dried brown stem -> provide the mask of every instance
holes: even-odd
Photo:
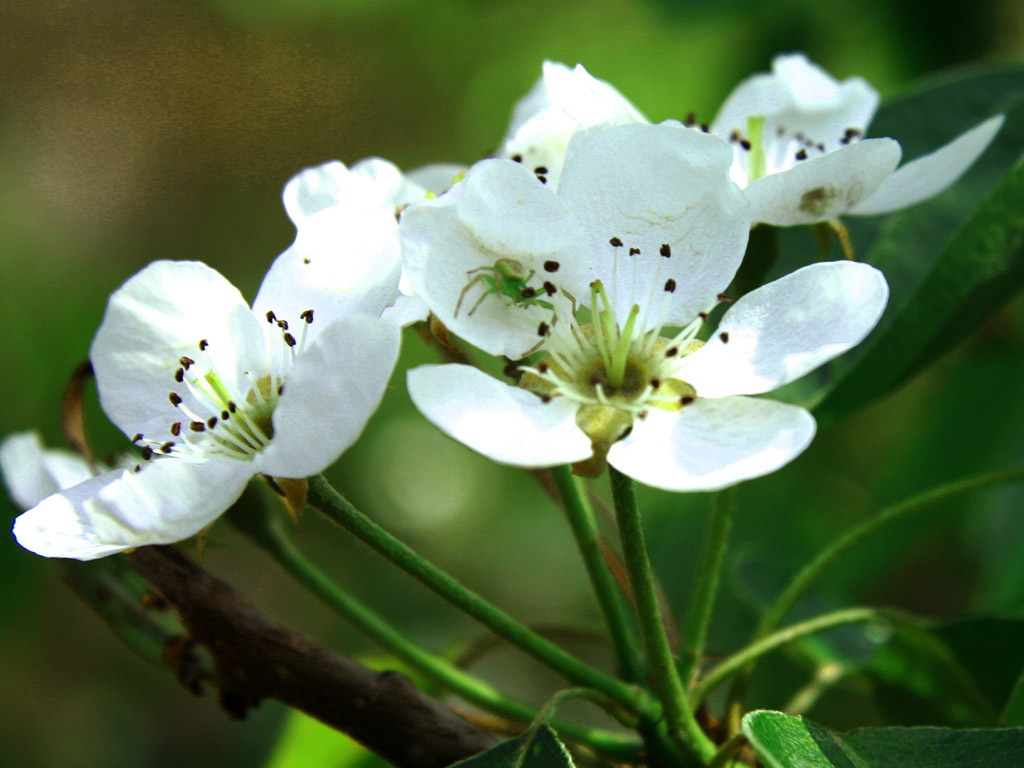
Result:
[[[440,768],[493,746],[494,737],[419,691],[401,673],[373,671],[325,649],[257,611],[227,585],[209,576],[192,560],[172,547],[143,547],[126,556],[131,566],[175,608],[192,641],[206,648],[214,660],[221,706],[229,716],[239,718],[265,698],[275,698],[345,733],[399,768]]]

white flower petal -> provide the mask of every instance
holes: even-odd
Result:
[[[777,470],[799,455],[811,442],[816,429],[813,417],[802,408],[765,399],[737,397],[711,399],[699,398],[677,414],[652,409],[646,418],[635,422],[633,430],[626,438],[612,446],[607,460],[620,471],[646,485],[671,491],[714,491]]]
[[[378,315],[396,300],[401,269],[397,222],[392,211],[384,207],[357,207],[335,206],[306,219],[293,244],[276,259],[264,279],[253,305],[253,311],[258,318],[272,310],[276,316],[293,324],[299,324],[299,314],[312,308],[320,319],[309,330],[314,332],[338,317],[354,314]]]
[[[420,190],[416,198],[400,199],[398,203],[410,203],[422,198],[427,191],[439,196],[451,188],[457,178],[468,170],[466,166],[448,163],[433,164],[410,170],[405,175],[407,182]]]
[[[249,463],[227,460],[192,461],[184,459],[157,459],[143,466],[142,471],[114,470],[50,496],[15,520],[14,534],[23,547],[44,556],[89,560],[144,545],[172,543],[192,536],[211,523],[238,498],[252,474]]]
[[[380,402],[397,359],[401,333],[395,324],[371,317],[358,316],[340,319],[323,328],[315,340],[298,355],[285,383],[285,389],[273,414],[274,436],[269,446],[254,459],[254,470],[279,477],[301,478],[316,474],[334,462],[342,452],[355,442]]]
[[[498,153],[503,158],[518,157],[530,171],[541,168],[549,186],[557,189],[565,152],[573,133],[578,130],[604,124],[614,125],[648,121],[628,100],[609,84],[592,76],[580,65],[572,69],[561,63],[545,61],[542,76],[530,92],[516,105],[508,132]]]
[[[261,376],[264,357],[263,330],[237,289],[216,271],[199,262],[156,261],[140,271],[111,295],[103,320],[89,349],[101,405],[108,417],[130,438],[135,434],[166,433],[170,424],[181,420],[180,412],[169,403],[169,393],[175,391],[191,404],[190,396],[174,378],[182,357],[207,357],[230,388],[248,392],[246,370]],[[207,341],[205,352],[200,353],[199,343]]]
[[[45,448],[37,432],[31,431],[7,435],[0,443],[0,471],[13,499],[17,505],[24,509],[31,508],[51,494],[89,479],[93,475],[84,459],[71,451]]]
[[[900,145],[892,139],[868,139],[851,144],[799,163],[789,170],[769,175],[751,182],[744,191],[751,205],[753,220],[777,226],[789,226],[827,221],[847,212],[877,189],[895,170],[900,158]]]
[[[507,385],[474,368],[462,365],[429,365],[408,371],[408,387],[413,401],[425,417],[447,434],[477,452],[499,463],[523,467],[543,467],[583,460],[592,455],[591,442],[575,424],[577,404],[558,396],[545,404],[536,396],[520,388]]]
[[[528,272],[536,273],[529,283],[540,292],[543,281],[554,281],[572,292],[585,291],[590,281],[582,234],[574,220],[555,195],[516,163],[504,160],[486,160],[473,166],[463,181],[439,199],[410,206],[402,215],[400,229],[406,273],[413,290],[450,330],[489,353],[518,359],[539,342],[539,323],[550,322],[550,311],[536,304],[515,305],[513,299],[497,294],[485,295],[489,287],[480,277],[488,277],[499,259],[515,260]]]
[[[820,142],[829,150],[837,148],[846,130],[850,128],[863,132],[876,111],[879,100],[877,91],[861,78],[855,77],[839,82],[820,67],[807,59],[803,54],[788,54],[774,57],[772,74],[756,74],[740,83],[727,98],[712,126],[712,133],[727,138],[734,130],[746,135],[749,117],[764,117],[767,137],[780,129],[788,135],[801,134],[814,142]]]
[[[286,212],[298,229],[302,229],[309,218],[329,208],[340,206],[367,209],[377,208],[390,209],[393,215],[396,203],[394,199],[401,191],[405,182],[400,171],[393,164],[379,158],[369,158],[358,163],[350,170],[342,162],[335,160],[304,169],[291,178],[286,184],[282,195]]]
[[[727,177],[733,150],[719,138],[676,125],[636,125],[594,128],[576,135],[569,148],[559,193],[586,230],[595,273],[613,295],[616,317],[626,318],[633,304],[651,308],[650,326],[662,319],[658,311],[667,302],[666,322],[684,325],[714,302],[717,294],[727,286],[742,261],[750,226],[749,211],[742,194]],[[667,295],[664,287],[671,278],[675,291]],[[611,245],[613,238],[623,245]]]
[[[995,137],[1004,122],[1003,115],[997,115],[981,123],[934,152],[918,158],[897,169],[894,174],[887,178],[878,189],[851,209],[848,213],[858,215],[874,215],[904,208],[921,202],[937,194],[955,182],[979,158]]]
[[[415,295],[400,294],[391,306],[387,307],[380,315],[381,319],[389,321],[403,328],[418,322],[424,321],[428,318],[430,311],[425,302]]]
[[[797,379],[859,343],[876,325],[887,303],[888,286],[883,273],[869,265],[848,260],[810,265],[748,293],[726,312],[715,335],[706,345],[683,360],[678,376],[694,386],[701,397],[719,398],[737,394],[756,394],[770,391]]]

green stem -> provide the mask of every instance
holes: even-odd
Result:
[[[704,763],[710,762],[716,751],[715,746],[701,729],[687,703],[685,691],[674,662],[671,649],[661,614],[632,480],[609,466],[612,492],[625,560],[645,645],[648,669],[665,711],[670,733],[697,753]]]
[[[808,588],[824,574],[833,563],[868,537],[895,521],[920,511],[937,502],[979,489],[1024,480],[1024,468],[1016,468],[981,475],[952,482],[929,490],[885,508],[869,519],[838,537],[801,569],[774,602],[759,622],[752,639],[755,641],[773,631]],[[727,709],[727,717],[730,733],[739,731],[742,703],[754,667],[751,663],[735,680],[729,693]]]
[[[864,540],[889,524],[924,509],[934,503],[976,490],[1006,483],[1024,481],[1024,467],[984,474],[956,481],[934,488],[883,509],[871,518],[843,534],[819,552],[815,558],[796,574],[792,581],[777,598],[761,620],[755,633],[755,639],[773,631],[809,587],[837,560]]]
[[[304,556],[282,530],[280,517],[251,507],[231,517],[232,522],[251,538],[287,572],[320,599],[378,644],[410,667],[448,691],[485,710],[513,720],[529,723],[539,716],[538,709],[504,695],[488,683],[462,670],[409,639],[378,614],[341,588]],[[605,755],[628,759],[635,756],[640,745],[636,740],[616,734],[567,722],[558,722],[552,724],[560,733]]]
[[[727,490],[716,494],[713,499],[706,537],[699,561],[694,591],[687,609],[681,631],[680,656],[678,670],[683,683],[688,686],[693,679],[703,654],[707,632],[718,587],[731,524],[732,492]]]
[[[632,682],[641,682],[644,676],[643,665],[639,647],[631,629],[631,621],[613,578],[603,558],[597,524],[594,512],[576,477],[568,466],[560,466],[551,469],[552,476],[562,498],[564,507],[598,602],[601,613],[612,640],[619,675]]]
[[[354,536],[460,609],[574,683],[596,689],[641,715],[653,715],[651,701],[644,691],[621,681],[587,664],[541,637],[423,558],[405,544],[378,526],[354,507],[321,476],[309,478],[308,503]]]
[[[735,765],[735,755],[746,741],[746,737],[742,733],[735,735],[725,742],[719,749],[717,753],[709,764],[707,768],[726,768],[727,765]]]
[[[868,607],[854,607],[831,612],[787,627],[766,636],[752,643],[721,662],[709,671],[692,689],[690,703],[696,707],[714,687],[755,660],[779,648],[809,635],[847,624],[881,621],[919,626],[913,620],[894,612]]]

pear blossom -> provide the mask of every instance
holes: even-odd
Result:
[[[33,507],[47,497],[65,488],[71,487],[91,478],[95,474],[84,458],[72,451],[60,449],[46,449],[38,433],[33,431],[8,434],[0,443],[0,471],[12,499],[20,508],[27,509]]]
[[[414,403],[429,420],[456,440],[499,463],[532,468],[573,462],[579,474],[596,474],[606,461],[644,484],[675,491],[715,490],[778,469],[804,450],[815,433],[815,419],[802,407],[755,397],[796,379],[857,344],[878,321],[887,299],[887,284],[878,269],[855,262],[817,263],[751,292],[730,306],[708,343],[697,341],[700,330],[742,261],[750,226],[749,205],[727,174],[733,158],[727,143],[676,124],[597,127],[577,133],[569,146],[558,190],[536,183],[528,168],[503,160],[486,160],[471,168],[464,182],[437,200],[415,204],[404,213],[401,228],[404,258],[414,289],[453,331],[487,352],[519,360],[517,387],[465,365],[429,365],[408,372],[408,387]]]
[[[902,152],[898,142],[890,138],[864,138],[879,103],[878,92],[863,79],[855,76],[840,82],[801,54],[785,54],[773,59],[772,72],[753,75],[739,84],[727,98],[711,127],[712,133],[733,143],[735,157],[729,173],[752,204],[754,220],[781,227],[827,221],[842,215],[874,215],[901,209],[929,199],[956,181],[988,147],[1003,123],[1002,115],[989,118],[937,150],[897,168]]]
[[[346,314],[359,313],[381,316],[404,326],[426,318],[427,310],[422,301],[412,295],[402,274],[397,231],[397,216],[404,206],[429,194],[444,192],[465,168],[449,164],[429,166],[404,174],[391,163],[380,158],[366,158],[349,167],[336,160],[302,170],[286,183],[283,193],[284,206],[297,231],[295,242],[275,260],[254,305],[255,311],[289,308],[301,310],[312,300]]]
[[[252,311],[234,286],[203,263],[158,261],[143,269],[112,294],[90,351],[101,406],[109,418],[141,449],[141,459],[128,468],[115,468],[49,495],[18,518],[13,531],[22,546],[44,556],[92,559],[142,545],[171,543],[192,536],[211,524],[239,495],[256,473],[281,478],[304,478],[322,471],[356,440],[381,399],[399,352],[399,328],[394,323],[369,315],[339,313],[333,304]],[[267,276],[262,292],[273,293],[273,276]]]
[[[581,64],[572,69],[562,63],[545,61],[542,67],[542,75],[528,94],[516,104],[508,131],[497,153],[498,157],[516,160],[532,171],[540,181],[557,187],[566,150],[575,131],[603,124],[614,125],[648,121],[644,115],[611,85],[590,75]]]

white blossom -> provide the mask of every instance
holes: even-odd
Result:
[[[887,299],[887,282],[873,266],[850,262],[815,264],[748,294],[729,308],[709,343],[697,342],[698,332],[743,259],[750,223],[749,205],[727,174],[732,160],[728,144],[678,125],[599,127],[577,133],[570,145],[558,190],[537,183],[527,168],[502,160],[483,161],[470,170],[465,181],[440,199],[409,207],[400,226],[410,282],[436,315],[462,337],[485,351],[515,359],[537,352],[532,364],[522,365],[519,386],[511,386],[467,365],[424,366],[408,373],[411,397],[427,418],[451,436],[497,462],[530,468],[573,462],[581,472],[597,471],[605,460],[645,484],[672,490],[713,490],[778,469],[805,449],[816,431],[812,415],[798,406],[752,397],[791,382],[859,342],[877,322]]]
[[[734,160],[729,174],[751,201],[754,220],[782,227],[826,221],[841,215],[873,215],[900,209],[931,198],[956,181],[988,147],[1004,121],[1001,115],[986,120],[944,146],[897,169],[901,156],[900,144],[892,138],[864,138],[879,103],[878,93],[862,78],[855,77],[839,82],[802,54],[786,54],[773,59],[772,72],[753,75],[739,84],[726,100],[710,129],[714,134],[733,142]]]
[[[403,207],[432,193],[443,193],[465,169],[454,165],[427,166],[404,175],[394,164],[379,158],[366,158],[349,167],[336,160],[302,170],[288,181],[283,192],[284,207],[297,229],[295,242],[275,260],[253,307],[257,311],[305,307],[312,301],[345,314],[361,313],[380,316],[404,326],[426,318],[426,305],[412,294],[402,274],[396,222]]]
[[[544,182],[557,187],[567,147],[575,131],[600,125],[614,125],[647,121],[646,117],[611,85],[590,75],[582,65],[571,68],[558,62],[544,61],[540,78],[528,94],[516,104],[508,131],[496,156],[520,162]]]
[[[192,536],[213,522],[238,496],[256,473],[283,478],[303,478],[326,469],[356,439],[380,401],[397,358],[400,332],[395,324],[370,315],[346,314],[331,303],[253,311],[227,279],[202,263],[158,261],[145,268],[113,293],[90,351],[101,405],[108,417],[141,449],[141,458],[133,467],[114,469],[50,495],[18,518],[14,531],[21,545],[42,555],[90,559],[142,545],[169,543]],[[260,293],[273,295],[273,276],[269,274]]]

